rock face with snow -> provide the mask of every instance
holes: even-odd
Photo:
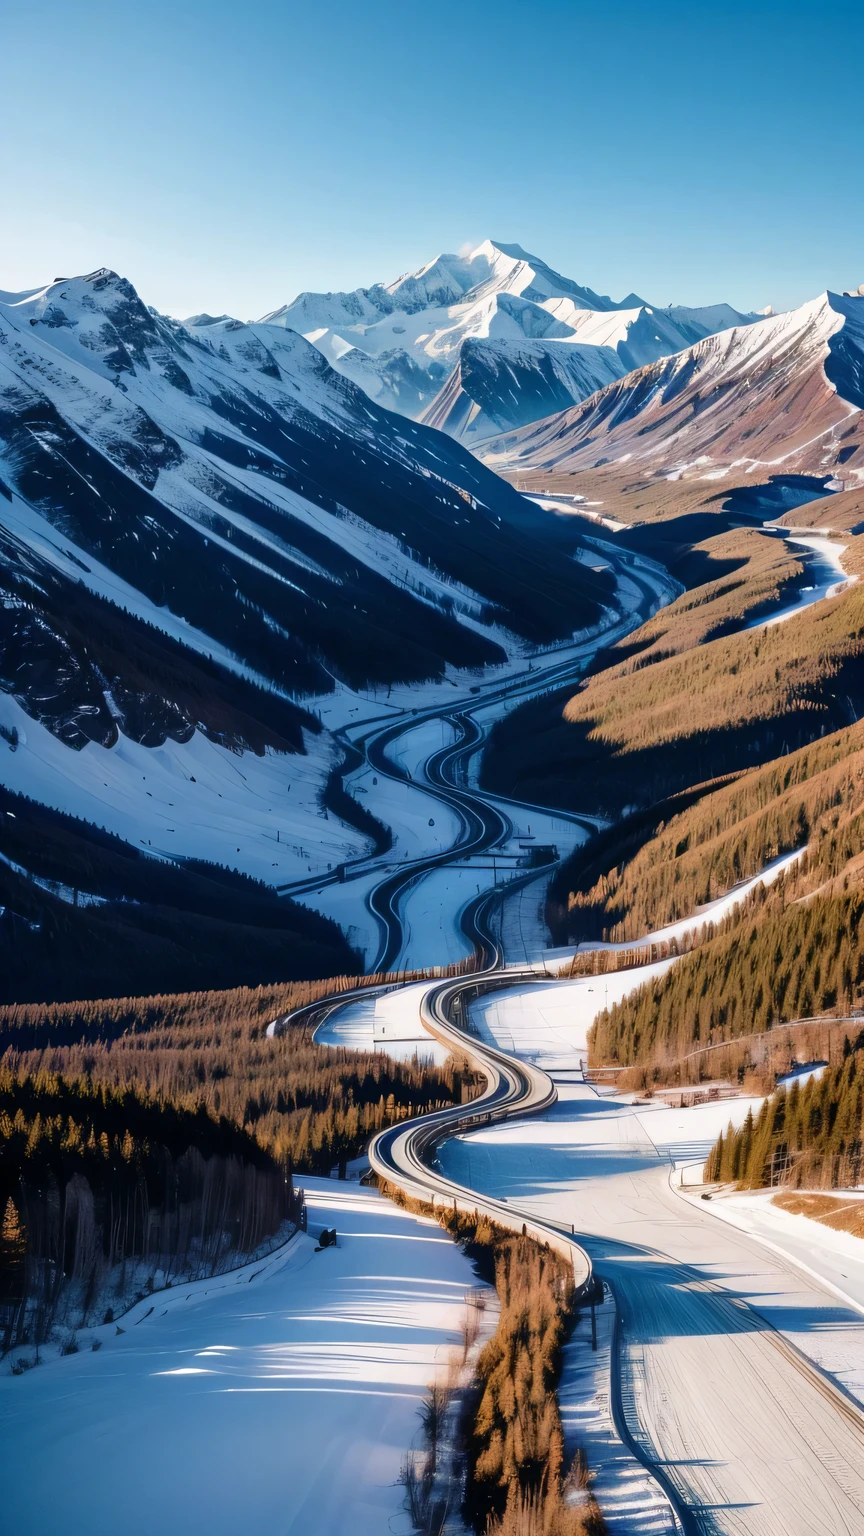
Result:
[[[201,315],[185,326],[150,311],[127,280],[104,269],[19,295],[0,294],[0,784],[161,857],[210,861],[275,885],[330,868],[369,847],[361,812],[350,827],[325,811],[321,796],[341,753],[314,713],[314,700],[329,692],[441,677],[446,668],[478,668],[595,622],[612,591],[611,578],[579,561],[580,539],[526,501],[449,438],[384,410],[330,367],[320,351],[291,330]],[[99,892],[60,872],[54,884]]]
[[[861,412],[864,407],[864,298],[827,293],[791,312],[725,330],[673,355],[632,371],[570,409],[517,431],[504,434],[484,444],[483,460],[496,468],[571,472],[624,461],[643,472],[722,478],[734,465],[740,472],[781,467],[786,472],[857,479],[864,462]]]
[[[632,293],[620,303],[571,281],[519,247],[486,240],[466,257],[445,255],[391,283],[345,293],[306,293],[264,317],[264,323],[292,328],[314,344],[338,371],[359,384],[370,396],[405,415],[424,420],[473,445],[491,433],[530,422],[573,403],[632,368],[664,356],[724,327],[750,320],[724,304],[698,309],[656,310]]]
[[[422,421],[472,445],[505,430],[526,425],[565,409],[620,376],[624,370],[615,351],[607,347],[532,340],[491,341],[468,338],[462,345],[458,362],[435,400],[423,414]]]
[[[188,329],[148,311],[127,281],[100,271],[0,304],[0,466],[6,503],[7,566],[36,558],[104,597],[112,595],[151,624],[207,655],[220,653],[286,695],[321,694],[342,678],[349,686],[438,676],[444,664],[472,666],[503,659],[508,629],[536,642],[557,638],[595,617],[608,585],[543,546],[555,526],[448,440],[385,412],[328,367],[320,352],[290,331],[204,317]]]

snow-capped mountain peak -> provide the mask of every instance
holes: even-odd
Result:
[[[444,254],[388,283],[337,293],[306,292],[263,317],[262,324],[296,329],[326,356],[332,366],[390,409],[431,422],[473,444],[491,432],[537,420],[538,416],[584,398],[591,390],[630,369],[680,349],[721,328],[750,321],[726,305],[658,310],[632,293],[619,302],[567,278],[519,245],[486,239],[465,255]],[[489,380],[501,366],[506,371],[482,398],[460,399],[467,378]],[[477,348],[489,342],[494,364],[482,369]],[[471,345],[473,363],[462,368],[463,347]]]
[[[274,884],[331,865],[366,846],[365,835],[326,815],[320,800],[339,752],[313,711],[342,708],[353,690],[380,690],[503,662],[597,622],[613,593],[611,578],[580,560],[581,536],[521,497],[458,444],[382,409],[292,328],[200,314],[184,324],[150,310],[126,278],[101,270],[0,297],[0,748],[5,787],[104,828],[149,857],[208,859]]]

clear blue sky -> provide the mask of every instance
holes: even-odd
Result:
[[[242,0],[82,0],[21,0],[4,20],[1,287],[16,289],[107,264],[129,276],[147,301],[176,315],[202,309],[253,317],[308,288],[342,288],[389,279],[439,253],[488,237],[520,243],[572,277],[619,298],[632,288],[657,303],[727,300],[742,308],[789,307],[827,287],[842,288],[864,281],[861,6],[850,3],[696,3],[562,0]]]

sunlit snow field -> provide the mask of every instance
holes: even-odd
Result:
[[[310,1236],[297,1236],[283,1265],[251,1266],[237,1276],[157,1295],[149,1318],[144,1304],[123,1321],[127,1332],[118,1337],[113,1325],[93,1332],[106,1340],[102,1348],[55,1360],[18,1378],[0,1377],[0,1476],[3,1488],[4,1529],[36,1536],[62,1531],[68,1536],[198,1536],[238,1536],[253,1526],[303,1536],[374,1536],[407,1530],[398,1480],[401,1462],[419,1427],[417,1411],[431,1381],[445,1368],[466,1312],[466,1292],[477,1284],[471,1265],[435,1223],[405,1214],[371,1190],[306,1178]],[[339,1246],[314,1254],[314,1235],[323,1226],[336,1227]],[[41,1469],[39,1476],[18,1476],[24,1466]]]

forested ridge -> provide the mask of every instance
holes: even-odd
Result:
[[[704,606],[703,621],[711,614],[710,583],[678,599],[625,641],[626,659],[588,678],[579,692],[540,699],[508,716],[494,729],[483,779],[491,789],[525,799],[598,812],[615,819],[627,810],[648,806],[704,782],[771,761],[844,727],[864,712],[864,675],[860,662],[864,645],[864,591],[860,584],[775,626],[724,633],[731,621],[728,616],[694,627],[693,610]],[[736,623],[753,620],[766,601],[757,584],[749,596],[761,598],[751,609],[744,605]]]
[[[357,966],[357,959],[335,922],[280,896],[273,888],[238,871],[200,861],[175,862],[160,859],[93,824],[47,807],[0,787],[0,1002],[62,1000],[155,989],[178,992],[197,987],[225,987],[257,982],[330,976]],[[374,818],[367,818],[366,830],[372,831]]]
[[[393,1061],[384,1054],[315,1045],[300,1026],[272,1038],[265,1033],[269,1021],[329,993],[357,984],[357,977],[322,982],[78,1004],[18,1005],[0,1010],[0,1044],[6,1044],[8,1062],[18,1071],[88,1075],[97,1083],[145,1092],[161,1102],[204,1109],[244,1129],[280,1161],[290,1159],[295,1169],[327,1174],[337,1161],[357,1155],[371,1134],[396,1120],[456,1101],[472,1091],[473,1077],[451,1061],[445,1066]]]
[[[785,874],[788,899],[807,894],[843,872],[864,848],[864,723],[859,723],[724,783],[661,805],[652,822],[636,815],[578,850],[558,875],[550,905],[557,910],[556,935],[561,943],[593,938],[624,941],[685,917],[759,871],[780,854],[807,848],[806,857]]]
[[[0,1351],[22,1344],[44,1344],[57,1324],[69,1329],[103,1319],[107,1299],[124,1306],[137,1285],[168,1284],[172,1276],[206,1275],[256,1249],[296,1210],[289,1165],[280,1165],[253,1137],[225,1117],[215,1118],[200,1104],[179,1105],[132,1087],[102,1084],[85,1072],[59,1073],[23,1063],[0,1066]]]
[[[707,1161],[705,1172],[706,1181],[734,1181],[744,1189],[783,1184],[795,1188],[855,1187],[860,1183],[864,1150],[864,1034],[848,1049],[845,1060],[808,1078],[803,1084],[793,1081],[764,1102],[755,1120],[751,1111],[738,1131],[731,1126],[720,1136]]]
[[[591,1060],[629,1065],[676,1061],[695,1047],[763,1031],[779,1023],[831,1011],[846,1012],[858,1006],[864,993],[864,891],[855,889],[782,907],[756,890],[748,915],[726,919],[718,935],[678,961],[665,976],[647,984],[599,1016],[591,1033]]]

